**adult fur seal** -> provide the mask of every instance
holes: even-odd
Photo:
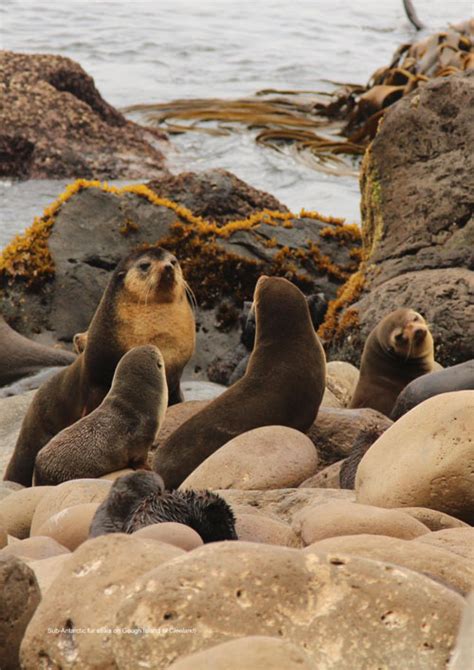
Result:
[[[400,308],[390,313],[380,321],[367,338],[362,355],[359,380],[350,405],[351,408],[367,407],[375,409],[389,417],[399,392],[412,380],[433,370],[435,365],[433,339],[424,318],[412,309]]]
[[[90,537],[116,532],[132,533],[139,529],[155,523],[172,521],[188,525],[199,533],[204,542],[237,539],[233,512],[223,498],[209,491],[181,491],[165,492],[162,478],[152,472],[136,472],[121,477],[114,482],[108,496],[98,508],[91,524]]]
[[[68,366],[75,360],[76,356],[68,351],[42,345],[36,342],[32,341],[13,330],[0,314],[0,386],[8,385],[21,378],[35,374],[47,367]]]
[[[256,317],[256,337],[255,346],[244,377],[177,429],[156,451],[152,468],[163,477],[167,488],[175,488],[203,461],[220,447],[236,436],[255,428],[267,425],[284,425],[304,432],[311,426],[316,417],[325,390],[325,355],[312,324],[305,297],[298,288],[285,279],[273,277],[261,277],[257,283],[254,297]]]
[[[174,256],[159,246],[133,252],[121,261],[113,273],[84,338],[85,349],[72,364],[47,381],[37,392],[25,416],[12,458],[6,470],[5,478],[30,487],[36,453],[59,432],[95,409],[108,393],[117,364],[125,353],[136,346],[151,344],[157,345],[164,356],[170,403],[177,402],[181,399],[179,383],[182,370],[193,353],[195,338],[194,316],[187,298],[187,286],[178,263]]]
[[[406,386],[398,396],[390,417],[394,422],[418,404],[436,395],[449,392],[465,390],[474,390],[474,358],[463,363],[438,371],[432,372],[416,379]]]
[[[120,361],[115,372],[110,391],[98,408],[58,434],[38,452],[35,463],[35,485],[54,485],[76,478],[95,478],[128,467],[145,467],[148,453],[165,415],[168,398],[163,357],[154,345],[144,345],[130,350]]]

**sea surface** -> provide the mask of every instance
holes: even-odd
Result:
[[[120,0],[104,2],[77,0],[2,0],[0,7],[0,48],[22,52],[59,54],[73,58],[93,77],[103,97],[114,106],[120,108],[139,103],[166,102],[177,98],[236,97],[249,95],[264,88],[314,90],[331,90],[332,82],[366,83],[374,69],[387,64],[398,46],[452,23],[469,18],[473,9],[472,0],[413,0],[418,14],[428,29],[417,34],[405,16],[401,0],[238,0],[155,0],[151,2]],[[254,186],[269,191],[296,212],[303,207],[359,222],[359,194],[357,177],[326,175],[270,149],[258,147],[247,132],[218,137],[190,133],[172,137],[176,149],[169,158],[173,172],[219,167],[227,169]],[[41,180],[21,182],[0,181],[0,249],[16,233],[22,231],[65,187],[67,180]]]

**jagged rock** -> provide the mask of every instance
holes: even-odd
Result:
[[[362,231],[367,259],[360,276],[347,285],[340,315],[336,324],[327,321],[326,336],[332,336],[330,355],[358,364],[366,336],[385,314],[401,306],[413,307],[425,317],[434,336],[436,360],[443,365],[452,365],[474,358],[474,340],[472,336],[474,273],[474,153],[469,149],[474,143],[474,125],[472,121],[472,109],[474,105],[474,74],[472,70],[463,74],[438,78],[419,88],[386,111],[383,122],[364,160],[361,179],[362,203]],[[363,284],[361,295],[356,289],[361,280]]]
[[[163,154],[156,146],[159,140],[166,140],[164,133],[144,128],[130,121],[102,99],[92,79],[77,63],[68,58],[47,54],[25,54],[3,51],[0,55],[0,92],[3,102],[0,114],[0,150],[2,157],[0,177],[45,178],[77,177],[112,178],[124,177],[135,179],[162,175],[165,171]]]
[[[58,339],[70,342],[75,334],[86,330],[112,271],[120,259],[138,245],[161,243],[176,254],[201,307],[196,312],[197,330],[197,353],[189,367],[196,375],[200,369],[203,376],[211,360],[237,346],[239,338],[238,322],[242,302],[252,298],[256,280],[261,273],[285,275],[307,292],[320,291],[333,298],[344,279],[359,265],[355,254],[361,245],[357,229],[308,217],[286,220],[262,214],[264,207],[272,202],[280,211],[286,209],[266,194],[250,187],[230,173],[220,170],[212,170],[197,176],[186,175],[167,178],[165,184],[168,193],[176,183],[179,195],[183,191],[182,179],[199,180],[201,210],[223,217],[260,213],[264,218],[257,226],[246,220],[221,234],[218,220],[208,219],[204,223],[183,207],[161,200],[152,187],[132,187],[128,191],[110,192],[103,188],[79,183],[70,190],[48,222],[42,219],[23,239],[20,250],[17,241],[5,249],[0,257],[0,308],[7,321],[23,335],[48,330]],[[217,183],[220,187],[213,191],[212,185]]]

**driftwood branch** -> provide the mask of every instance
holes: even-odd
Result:
[[[418,17],[416,13],[415,9],[411,0],[403,0],[404,9],[409,20],[416,29],[419,30],[425,27]]]

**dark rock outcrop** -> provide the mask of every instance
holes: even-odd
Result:
[[[0,177],[37,178],[81,177],[110,178],[125,177],[135,179],[161,175],[165,172],[163,155],[158,147],[159,141],[167,138],[162,132],[146,129],[128,120],[103,99],[95,86],[94,81],[78,64],[68,58],[47,54],[23,54],[6,51],[0,51],[0,96],[2,100],[0,111]]]
[[[474,155],[474,71],[465,74],[436,79],[397,103],[387,112],[379,130],[364,159],[361,178],[362,206],[362,230],[366,260],[360,271],[340,293],[338,305],[330,306],[325,335],[331,340],[331,356],[357,363],[366,337],[375,324],[388,312],[402,306],[410,306],[421,312],[429,323],[434,337],[436,360],[445,365],[453,365],[474,357],[474,339],[471,332],[474,319]]]
[[[251,188],[228,172],[215,170],[196,176],[186,175],[165,179],[163,191],[173,195],[173,178],[179,195],[183,183],[209,184],[209,189],[199,186],[199,210],[224,216],[221,220],[197,217],[179,203],[164,199],[148,186],[134,186],[119,190],[78,181],[24,236],[13,241],[0,255],[0,309],[9,323],[24,334],[50,329],[59,340],[70,341],[75,333],[85,331],[102,294],[111,272],[122,257],[138,245],[158,243],[176,253],[200,306],[196,318],[199,326],[196,365],[204,371],[211,360],[236,345],[239,336],[238,323],[243,301],[252,297],[256,280],[261,273],[286,276],[308,293],[322,292],[330,299],[334,297],[340,285],[358,267],[361,235],[355,226],[346,226],[339,220],[308,213],[303,218],[288,213],[285,207],[266,194]],[[212,186],[219,183],[219,198]],[[230,215],[237,221],[224,223]]]

